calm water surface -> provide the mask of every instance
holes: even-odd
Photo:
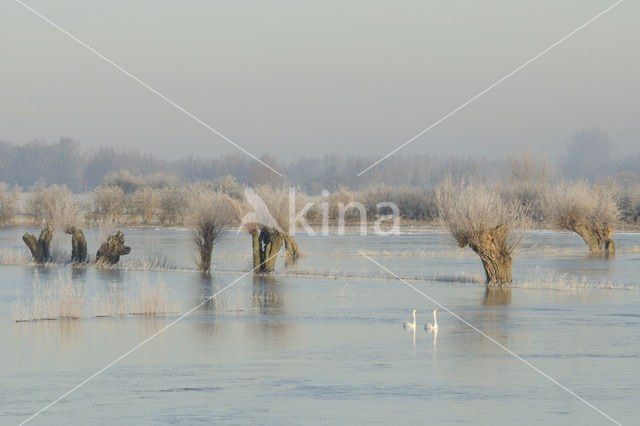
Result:
[[[247,277],[34,419],[31,424],[149,424],[168,423],[295,424],[299,423],[510,424],[611,424],[607,419],[446,312],[439,314],[440,330],[436,337],[422,328],[430,320],[434,304],[356,253],[360,249],[403,277],[416,278],[411,283],[623,424],[640,424],[640,235],[620,234],[617,238],[619,253],[614,259],[589,259],[584,243],[574,234],[533,232],[514,260],[514,289],[488,293],[483,284],[473,282],[482,272],[478,259],[470,251],[458,250],[445,234],[436,231],[388,237],[351,235],[297,236],[303,255],[294,266],[279,260],[277,276],[266,278]],[[130,265],[144,257],[164,258],[178,270],[158,272],[122,268],[116,271],[73,270],[68,266],[35,269],[29,266],[0,265],[0,336],[5,344],[0,352],[0,424],[17,424],[179,316],[155,317],[96,318],[91,313],[91,301],[114,285],[134,291],[141,282],[165,282],[181,312],[197,305],[249,269],[250,241],[248,235],[231,233],[214,250],[215,273],[207,277],[193,271],[188,232],[179,230],[126,229],[124,234],[133,252],[122,261]],[[13,302],[30,297],[36,272],[41,283],[56,279],[61,273],[85,284],[87,293],[87,319],[14,323]],[[19,237],[25,230],[0,230],[0,248],[26,250]],[[419,309],[416,333],[401,328],[413,307]],[[90,252],[95,255],[96,234],[88,233]]]

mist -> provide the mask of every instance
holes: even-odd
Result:
[[[63,8],[42,0],[33,0],[29,5],[255,155],[267,154],[289,161],[302,156],[319,156],[329,153],[375,157],[384,155],[600,12],[608,4],[599,0],[560,2],[495,1],[481,4],[473,1],[404,3],[402,7],[384,2],[248,2],[195,1],[184,4],[151,1],[94,3],[66,0]],[[640,39],[636,21],[640,8],[636,2],[625,2],[408,146],[406,154],[499,157],[521,146],[544,152],[554,159],[563,153],[563,145],[577,128],[602,127],[615,142],[618,155],[636,154],[640,128],[634,113],[640,106],[640,86],[635,83],[640,70]],[[137,149],[167,160],[188,155],[211,157],[240,151],[14,2],[7,3],[0,14],[0,37],[9,42],[1,44],[0,91],[5,102],[0,103],[0,139],[21,143],[70,137],[81,141],[85,150],[106,146]]]

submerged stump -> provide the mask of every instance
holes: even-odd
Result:
[[[83,231],[79,228],[74,226],[70,226],[65,229],[65,233],[72,235],[72,254],[71,259],[73,263],[83,263],[87,261],[87,243]]]
[[[99,265],[117,265],[121,256],[130,253],[131,249],[130,247],[124,245],[124,234],[119,230],[118,233],[109,237],[107,241],[101,245],[96,255],[96,263]]]
[[[38,239],[33,234],[25,233],[22,238],[30,251],[34,262],[42,264],[50,259],[49,249],[53,236],[53,228],[48,225],[40,232]]]

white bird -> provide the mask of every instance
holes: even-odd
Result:
[[[438,311],[438,309],[433,310],[434,322],[433,324],[429,323],[425,325],[425,330],[437,332],[438,328],[437,319],[436,315]]]
[[[408,321],[404,323],[404,327],[407,328],[415,328],[416,326],[416,319],[415,315],[417,311],[417,309],[413,309],[412,312],[413,318],[413,322],[408,322]]]

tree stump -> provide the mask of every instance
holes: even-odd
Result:
[[[72,226],[70,226],[65,229],[65,233],[72,235],[72,252],[71,261],[74,263],[83,263],[87,261],[87,243],[83,231],[79,228]]]
[[[257,273],[270,273],[274,271],[278,254],[284,243],[289,258],[294,260],[298,258],[300,253],[296,241],[290,234],[280,232],[271,227],[264,226],[254,228],[249,231],[252,238],[252,249],[253,271]]]
[[[300,254],[299,251],[298,246],[296,241],[292,235],[286,232],[285,237],[285,246],[288,254],[292,260],[294,260],[298,258]]]
[[[25,233],[22,238],[25,243],[31,252],[34,262],[42,264],[49,260],[50,257],[49,252],[49,247],[53,237],[53,228],[48,225],[40,232],[38,239],[33,234]]]
[[[511,287],[504,287],[488,286],[485,293],[484,304],[486,306],[502,306],[511,304]]]
[[[96,255],[96,263],[99,265],[117,265],[121,256],[130,253],[131,249],[130,247],[124,245],[124,234],[119,230],[118,233],[109,237],[107,241],[101,245]]]
[[[260,256],[261,250],[259,238],[259,231],[257,228],[251,230],[252,244],[252,248],[253,270],[255,272],[260,272],[261,263]]]
[[[260,272],[266,273],[270,273],[274,271],[278,253],[283,245],[285,238],[283,234],[269,227],[261,227],[259,237],[260,259]]]

